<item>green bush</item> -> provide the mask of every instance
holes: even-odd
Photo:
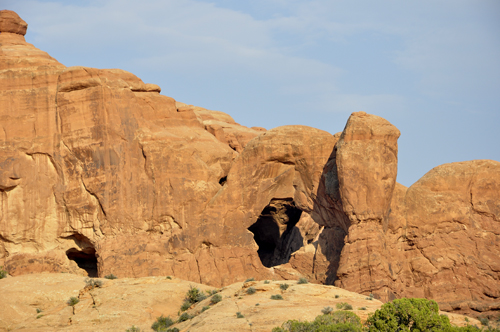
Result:
[[[246,291],[247,294],[251,295],[256,293],[256,289],[253,287],[249,287]]]
[[[41,313],[43,310],[39,308],[36,308],[36,312],[39,313]]]
[[[453,330],[447,316],[438,314],[439,309],[436,302],[432,300],[411,298],[401,298],[385,304],[370,317],[368,319],[366,323],[368,331],[434,331],[449,331]]]
[[[253,278],[249,278],[245,280],[245,283],[250,281],[254,281],[256,280],[252,277]]]
[[[269,280],[265,280],[264,283],[264,284],[268,284],[271,282]]]
[[[92,289],[96,288],[97,287],[102,287],[102,281],[97,279],[89,278],[85,278],[86,286],[91,288]]]
[[[115,279],[119,278],[113,274],[108,274],[110,275],[106,275],[104,278],[112,280]]]
[[[188,314],[188,313],[185,312],[179,316],[178,321],[178,322],[182,322],[190,319],[194,317],[194,316]]]
[[[317,316],[313,322],[302,322],[295,320],[290,320],[282,324],[282,327],[277,327],[272,330],[272,332],[319,332],[317,331],[326,332],[361,332],[362,330],[361,321],[359,317],[352,312],[344,311],[338,311],[331,314]]]
[[[339,310],[332,313],[328,315],[324,315],[316,317],[315,321],[323,325],[343,323],[347,323],[361,326],[361,320],[357,315],[352,312],[348,311]]]
[[[340,302],[342,303],[337,303],[336,306],[337,309],[350,310],[354,309],[353,308],[351,304],[344,302]]]
[[[282,295],[278,294],[274,295],[270,295],[272,296],[270,298],[274,300],[283,300],[283,299]]]
[[[206,311],[206,310],[210,309],[210,306],[204,306],[201,311],[202,312]]]
[[[309,281],[305,278],[299,278],[297,283],[300,284],[307,284],[308,282]]]
[[[134,325],[131,325],[133,326],[127,329],[126,328],[126,332],[141,332],[140,328],[139,328]]]
[[[478,319],[481,324],[481,325],[486,326],[490,325],[489,324],[489,320],[487,318],[483,317],[478,317]]]
[[[244,318],[244,316],[245,315],[241,314],[241,312],[237,312],[236,314],[237,318]]]
[[[287,290],[289,287],[289,285],[285,283],[281,284],[280,285],[280,289],[283,290]]]
[[[8,274],[7,271],[4,270],[2,265],[1,267],[0,265],[0,279],[6,278]]]
[[[333,308],[332,308],[329,306],[325,307],[320,311],[325,315],[327,315],[332,313],[333,312]]]
[[[180,310],[183,311],[185,311],[188,310],[191,306],[193,304],[188,301],[184,301],[182,305],[181,306]]]
[[[70,297],[70,299],[66,302],[69,306],[73,306],[77,304],[77,302],[78,304],[80,300],[76,297]]]
[[[336,293],[335,298],[339,298],[341,296],[337,294]]]
[[[206,291],[209,297],[210,296],[217,294],[219,292],[215,289],[211,290],[208,290]]]
[[[166,330],[169,327],[174,324],[174,321],[169,317],[164,317],[162,314],[161,316],[157,318],[156,322],[153,323],[151,327],[154,331],[162,332]]]
[[[190,286],[190,288],[186,294],[185,301],[190,303],[193,304],[201,301],[207,298],[207,297],[204,292],[197,288],[192,286]]]
[[[222,298],[221,294],[215,294],[215,296],[214,294],[210,300],[211,304],[215,304],[220,302],[221,300],[222,302]]]

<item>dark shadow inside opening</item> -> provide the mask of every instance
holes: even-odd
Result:
[[[66,251],[68,259],[75,261],[79,267],[87,271],[89,277],[98,277],[98,273],[96,252],[94,248],[87,248],[82,251],[72,248]]]
[[[227,180],[227,176],[222,177],[219,181],[219,183],[221,186],[225,186],[223,185],[225,184]]]
[[[66,252],[68,259],[75,261],[80,268],[86,271],[89,277],[98,277],[98,264],[96,251],[93,245],[89,239],[85,236],[80,234],[73,234],[65,239],[70,239],[74,241],[76,247],[68,249]]]
[[[254,235],[254,239],[259,247],[258,252],[261,261],[264,266],[269,267],[285,264],[290,260],[291,254],[303,246],[303,238],[299,229],[295,226],[300,218],[302,211],[295,206],[292,198],[287,199],[272,199],[270,203],[264,208],[256,222],[248,228]]]

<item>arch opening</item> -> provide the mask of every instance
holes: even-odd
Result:
[[[267,267],[271,267],[287,263],[290,260],[291,254],[303,246],[303,238],[299,229],[295,226],[301,217],[302,211],[296,207],[292,198],[286,199],[272,199],[270,203],[263,209],[257,221],[248,228],[254,235],[254,239],[259,247],[258,254],[263,265]]]

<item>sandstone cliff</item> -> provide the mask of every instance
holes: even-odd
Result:
[[[296,279],[303,276],[314,282],[334,285],[363,294],[372,293],[382,301],[405,296],[434,298],[446,309],[495,317],[500,309],[500,162],[480,160],[438,166],[409,188],[396,183],[399,130],[383,118],[361,112],[351,114],[344,131],[335,135],[306,126],[285,126],[269,130],[240,126],[227,114],[181,103],[161,94],[160,86],[144,83],[133,74],[117,69],[66,67],[24,40],[27,24],[12,11],[0,11],[0,245],[0,263],[12,276],[40,272],[69,272],[96,277],[114,273],[120,277],[171,276],[219,287],[254,277],[258,279]]]

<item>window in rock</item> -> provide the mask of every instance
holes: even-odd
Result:
[[[254,239],[259,247],[258,252],[260,259],[264,266],[269,267],[280,265],[288,262],[292,253],[302,247],[303,243],[303,239],[299,229],[295,226],[300,218],[302,211],[296,207],[292,199],[273,199],[262,211],[257,221],[248,228],[254,235]]]
[[[76,234],[71,237],[80,248],[79,249],[73,248],[68,249],[66,252],[68,259],[75,261],[79,267],[87,272],[89,277],[98,277],[98,268],[97,263],[96,250],[87,238],[80,235]]]

